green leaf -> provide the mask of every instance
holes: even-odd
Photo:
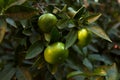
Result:
[[[98,76],[106,76],[107,74],[105,70],[101,68],[99,70],[99,68],[95,70],[93,71],[95,72],[90,73],[92,72],[88,72],[76,71],[70,72],[67,76],[67,78],[70,78],[76,76],[83,76],[87,77]]]
[[[79,71],[74,71],[72,72],[67,75],[67,79],[68,79],[75,76],[81,75],[85,74],[83,72]]]
[[[76,63],[76,61],[73,61],[70,59],[72,58],[66,60],[67,63],[66,66],[70,66],[68,67],[71,68],[73,70],[80,70],[81,69],[80,66],[79,67]],[[72,54],[73,59],[75,60],[76,58],[75,56],[74,58]]]
[[[81,7],[77,12],[74,17],[74,19],[79,19],[79,18],[83,16],[81,15],[84,15],[86,11],[86,8],[85,7]]]
[[[49,42],[50,42],[51,36],[50,34],[46,33],[44,33],[45,40]]]
[[[11,67],[12,68],[9,67],[7,67],[3,69],[4,70],[0,72],[0,80],[11,80],[11,79],[14,75],[16,71],[16,69]]]
[[[68,8],[67,12],[68,16],[72,18],[76,15],[77,11],[75,11],[72,7],[68,7]]]
[[[20,22],[23,28],[27,28],[25,27],[29,24],[27,24],[27,20],[26,19],[24,20],[20,20]]]
[[[24,2],[28,0],[0,0],[0,11],[8,9],[8,8],[13,6],[16,5],[20,5],[24,3]]]
[[[76,45],[73,45],[72,47],[74,50],[74,52],[75,50],[78,54],[83,55],[83,53],[80,48]]]
[[[28,36],[32,35],[32,33],[31,28],[27,28],[29,29],[24,29],[23,31],[23,35],[24,34]]]
[[[98,52],[98,50],[94,47],[96,46],[88,45],[89,50],[93,51],[94,52]]]
[[[118,72],[118,70],[116,64],[114,62],[114,64],[106,68],[107,73],[106,80],[118,80],[118,75],[119,77]]]
[[[17,68],[16,74],[16,78],[19,80],[27,80],[25,76],[21,70],[22,69]]]
[[[27,69],[17,68],[16,74],[16,78],[19,80],[32,80],[31,76]]]
[[[60,38],[61,35],[60,34],[56,27],[54,27],[51,32],[50,35],[51,37],[50,42],[57,42]]]
[[[1,43],[5,35],[7,25],[5,21],[1,20],[0,21],[0,43]]]
[[[17,5],[13,6],[9,8],[5,11],[5,15],[7,15],[9,17],[13,18],[15,20],[28,19],[38,13],[39,12],[35,9],[31,7],[28,7],[20,5]]]
[[[1,3],[3,7],[4,10],[6,10],[10,5],[16,1],[17,0],[3,0],[3,2],[4,3]],[[0,0],[1,2],[2,0]]]
[[[77,39],[77,31],[73,29],[74,30],[72,30],[67,34],[66,38],[65,47],[68,48],[72,46],[75,42]]]
[[[36,33],[32,33],[30,37],[30,39],[29,39],[32,44],[39,40],[41,40],[41,35]]]
[[[26,59],[31,59],[35,57],[43,51],[44,47],[42,43],[43,42],[37,41],[31,45],[28,50],[26,55]]]
[[[104,55],[95,54],[91,54],[87,57],[89,57],[89,59],[99,61],[105,62],[103,63],[107,64],[112,64],[112,61],[109,59],[110,58]]]
[[[120,55],[120,50],[118,49],[119,50],[114,49],[110,51],[113,52],[111,53],[118,55]]]
[[[92,27],[87,27],[89,30],[95,34],[103,39],[108,40],[106,41],[112,42],[108,36],[104,31],[103,29],[97,26],[90,26]]]
[[[16,5],[20,5],[27,1],[28,0],[18,0],[14,2],[9,5],[9,7]]]
[[[17,26],[14,20],[10,18],[6,18],[6,22],[16,28],[17,28]]]
[[[93,66],[91,62],[86,58],[83,60],[83,64],[90,70],[94,69],[93,68]]]
[[[96,21],[101,15],[100,12],[99,14],[95,14],[88,17],[87,16],[87,21],[88,23],[92,23]]]
[[[67,27],[67,20],[65,19],[61,19],[63,20],[59,20],[57,24],[57,26],[59,29],[63,29]]]
[[[71,28],[75,27],[75,25],[72,20],[64,19],[62,19],[58,21],[57,26],[59,29]]]
[[[57,72],[58,66],[58,64],[50,65],[49,63],[48,68],[52,75],[53,75]]]
[[[61,17],[61,20],[69,19],[69,18],[66,14],[65,12],[61,12],[57,14],[60,19]]]
[[[67,8],[67,4],[66,6],[65,4],[61,11],[64,12],[66,12]]]

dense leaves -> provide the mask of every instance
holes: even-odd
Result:
[[[73,30],[70,31],[66,37],[66,44],[65,42],[66,48],[67,48],[71,47],[75,42],[77,39],[77,31],[73,29]]]
[[[120,16],[120,4],[119,0],[0,0],[0,80],[119,80],[120,71],[119,67],[120,67]],[[50,64],[45,61],[44,56],[44,52],[45,48],[56,42],[61,42],[65,44],[65,48],[69,50],[69,56],[65,61],[60,64]],[[38,25],[38,17],[45,13],[49,13],[54,14],[57,19],[57,22],[52,29],[48,32],[42,32]],[[92,32],[92,41],[88,45],[81,49],[77,44],[78,40],[77,32],[83,28],[86,28]],[[52,23],[47,23],[48,26]]]
[[[104,29],[103,31],[100,27],[96,26],[91,26],[93,27],[89,27],[88,29],[98,36],[102,38],[111,42],[112,42],[105,32],[104,33]]]
[[[30,59],[35,57],[42,52],[44,47],[42,43],[39,41],[37,41],[31,45],[27,52],[26,59]]]

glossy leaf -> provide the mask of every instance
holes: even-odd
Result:
[[[86,58],[83,60],[83,64],[90,70],[94,69],[93,68],[93,66],[91,62]]]
[[[6,18],[6,22],[16,28],[17,28],[17,26],[14,20],[10,18]]]
[[[13,6],[9,8],[5,11],[5,15],[7,15],[9,17],[13,18],[15,20],[27,19],[31,17],[36,14],[37,14],[38,11],[37,10],[33,8],[20,5],[15,5],[17,6]]]
[[[77,39],[77,31],[75,30],[71,30],[66,37],[66,41],[65,44],[66,48],[68,48],[72,46],[75,42]]]
[[[0,0],[0,8],[4,9],[3,10],[7,9],[10,5],[11,4],[16,1],[14,0],[6,0],[8,1],[4,0]]]
[[[103,39],[108,40],[106,41],[112,42],[108,36],[104,31],[103,29],[97,26],[92,26],[87,28],[89,29],[89,30],[95,34]]]
[[[80,75],[83,75],[84,73],[80,71],[76,71],[69,73],[67,76],[67,78],[69,78]]]
[[[42,52],[44,48],[43,44],[39,41],[36,41],[35,43],[30,46],[28,50],[26,55],[26,59],[31,59],[35,57]]]
[[[65,12],[61,12],[60,14],[57,15],[61,18],[61,20],[69,19],[69,18],[66,14]]]
[[[92,15],[88,17],[87,16],[87,21],[88,23],[92,23],[96,21],[101,15],[102,14],[94,14],[96,15]]]
[[[67,25],[67,20],[65,19],[61,19],[63,20],[59,20],[57,24],[57,26],[59,29],[63,29],[67,27],[68,23]]]
[[[16,69],[14,68],[8,68],[10,67],[6,68],[1,72],[0,73],[0,80],[11,80],[11,79],[15,73],[16,71]]]
[[[23,28],[27,28],[25,27],[29,24],[27,24],[27,20],[20,20],[20,22]]]
[[[90,45],[88,45],[88,47],[91,51],[95,52],[99,52],[98,51],[94,46]]]
[[[72,47],[78,54],[83,55],[83,53],[80,48],[76,45],[72,46]]]
[[[32,33],[30,39],[30,41],[32,44],[41,39],[41,35],[34,33]]]
[[[51,36],[50,34],[46,33],[44,33],[45,40],[49,42],[50,42]]]
[[[115,49],[111,51],[113,54],[120,55],[120,50],[117,50]]]
[[[24,29],[23,31],[23,35],[24,34],[28,36],[32,35],[32,33],[31,28],[27,28],[29,29]]]
[[[61,36],[59,32],[56,27],[54,27],[51,32],[50,35],[51,37],[50,42],[57,42],[60,38]]]
[[[16,78],[19,80],[27,80],[24,74],[21,70],[22,69],[17,68],[16,74]]]
[[[77,66],[75,62],[69,59],[70,60],[66,60],[67,62],[67,64],[65,64],[71,68],[71,69],[76,70],[80,70],[80,67],[78,65]]]
[[[19,80],[32,80],[30,73],[27,69],[19,68],[17,68],[16,74],[16,78]]]
[[[68,11],[67,12],[68,16],[72,18],[76,15],[77,11],[75,11],[72,7],[68,7]]]
[[[82,18],[82,16],[86,11],[85,7],[81,7],[76,13],[74,17],[74,19],[79,19],[81,16]]]
[[[18,0],[14,2],[9,5],[9,7],[16,5],[20,5],[24,3],[24,2],[28,0]]]
[[[67,10],[67,5],[64,5],[64,6],[61,11],[64,12]]]
[[[0,43],[1,43],[5,35],[7,25],[5,21],[1,20],[0,21]]]
[[[71,28],[75,27],[75,25],[72,20],[64,19],[62,19],[58,21],[57,26],[59,29]]]
[[[50,65],[49,63],[48,68],[52,75],[53,75],[57,72],[58,66],[58,64]]]
[[[89,58],[89,59],[93,60],[100,61],[104,62],[106,64],[112,64],[112,61],[109,59],[110,58],[104,55],[94,54],[92,54],[88,56]]]
[[[96,76],[92,73],[79,71],[78,69],[78,71],[74,71],[69,73],[67,76],[68,79],[75,76],[84,76],[85,77]]]

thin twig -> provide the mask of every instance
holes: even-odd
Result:
[[[37,7],[39,8],[40,12],[45,13],[45,12],[42,7],[41,7],[39,3],[37,3]]]

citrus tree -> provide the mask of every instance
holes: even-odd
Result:
[[[119,38],[120,30],[119,28],[120,24],[120,18],[119,14],[120,12],[118,8],[120,3],[116,1],[108,1],[100,0],[102,1],[92,0],[35,0],[0,0],[0,80],[119,80],[120,70],[119,72],[120,62],[120,36]]]

